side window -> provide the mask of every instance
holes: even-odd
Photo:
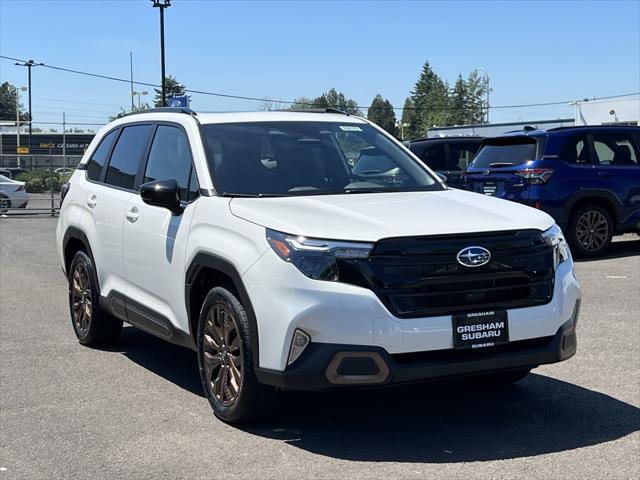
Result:
[[[587,139],[586,135],[579,135],[570,138],[567,140],[562,153],[562,160],[570,163],[581,164],[588,164],[592,163],[590,158]]]
[[[464,171],[473,159],[478,148],[471,145],[463,144],[452,144],[449,146],[450,156],[450,164],[447,169],[452,170]]]
[[[423,155],[422,159],[425,164],[434,170],[447,170],[444,145],[436,145],[432,147],[427,147]]]
[[[180,186],[180,198],[185,201],[189,199],[190,182],[189,178],[191,170],[191,156],[189,148],[189,144],[185,133],[180,128],[164,125],[160,125],[157,129],[151,147],[144,177],[143,183],[159,180],[175,179]]]
[[[89,179],[96,181],[100,179],[102,169],[110,149],[118,133],[117,129],[105,136],[94,152],[91,158],[87,164],[87,175]]]
[[[136,125],[125,127],[116,144],[113,151],[106,174],[105,183],[127,189],[133,189],[136,175],[141,158],[146,146],[149,134],[151,129],[151,125]]]
[[[638,153],[632,139],[631,134],[622,132],[616,133],[593,134],[593,142],[597,163],[607,166],[638,166]]]

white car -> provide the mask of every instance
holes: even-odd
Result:
[[[574,274],[572,258],[562,233],[548,214],[515,203],[449,188],[400,143],[366,119],[329,110],[210,114],[198,114],[186,109],[157,109],[129,115],[110,123],[97,134],[64,190],[57,231],[60,259],[68,279],[72,325],[81,344],[93,346],[117,341],[124,321],[161,338],[197,350],[203,388],[216,416],[228,422],[248,422],[267,412],[280,391],[291,389],[316,390],[383,385],[473,375],[489,383],[517,381],[538,365],[562,361],[574,355],[581,290]],[[393,176],[354,174],[347,160],[360,152],[394,163]]]
[[[0,175],[0,213],[5,213],[10,209],[21,208],[26,208],[28,201],[27,193],[25,189],[25,182],[17,181],[9,178],[3,175]]]

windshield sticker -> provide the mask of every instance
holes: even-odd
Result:
[[[360,127],[351,125],[341,125],[340,128],[341,130],[346,131],[358,132],[362,132],[362,130]]]

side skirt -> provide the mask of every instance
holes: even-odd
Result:
[[[138,302],[127,297],[120,292],[112,291],[107,297],[101,296],[100,301],[101,308],[118,318],[146,332],[169,342],[195,350],[195,345],[190,335],[175,328],[168,318]]]

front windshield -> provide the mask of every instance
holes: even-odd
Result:
[[[286,196],[405,191],[442,190],[441,184],[434,178],[407,153],[387,137],[368,124],[357,123],[297,122],[270,122],[210,124],[203,127],[207,155],[217,193],[228,196]]]

